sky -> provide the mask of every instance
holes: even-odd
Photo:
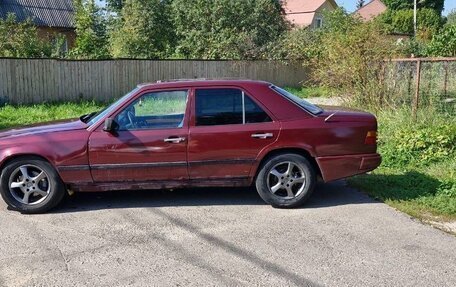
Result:
[[[340,6],[344,7],[348,12],[353,12],[355,9],[356,11],[356,6],[357,0],[336,0],[337,4]],[[445,0],[445,10],[443,11],[443,15],[447,15],[451,10],[456,9],[456,0]],[[367,3],[370,1],[364,1]]]

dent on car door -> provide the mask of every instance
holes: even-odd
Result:
[[[242,89],[233,87],[224,88],[200,88],[195,90],[194,109],[194,119],[190,127],[188,152],[189,170],[190,179],[247,179],[251,169],[259,153],[265,148],[276,141],[280,128],[280,124],[272,119],[262,106]]]
[[[188,127],[186,115],[188,94],[188,90],[163,91],[149,92],[143,94],[112,118],[118,127],[114,132],[105,132],[100,128],[92,133],[89,142],[89,160],[94,180],[98,182],[132,181],[175,180],[188,179],[187,160],[187,147]]]

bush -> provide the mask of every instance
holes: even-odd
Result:
[[[389,10],[381,16],[380,15],[379,21],[386,25],[388,32],[403,33],[413,35],[414,33],[414,13],[413,9],[409,9],[405,10]],[[418,32],[417,35],[419,39],[423,40],[430,39],[434,33],[436,33],[442,25],[443,21],[439,13],[432,9],[426,8],[422,9],[419,9],[417,15]]]
[[[308,61],[313,58],[318,56],[320,37],[321,33],[317,32],[306,27],[289,30],[285,33],[277,40],[269,44],[267,48],[267,56],[269,59],[280,60],[284,59],[298,61]]]
[[[445,160],[450,157],[456,157],[456,120],[430,110],[420,112],[417,122],[413,121],[409,110],[402,109],[395,112],[385,111],[379,114],[379,148],[383,158],[383,166],[388,167],[402,167],[411,166],[418,167],[427,166],[433,163]]]
[[[199,0],[195,1],[181,0],[173,0],[171,4],[173,21],[178,41],[176,52],[178,57],[210,59],[252,59],[261,58],[264,53],[264,49],[270,42],[274,41],[287,30],[288,25],[284,18],[279,1],[273,0],[244,1],[238,0]]]
[[[376,22],[363,23],[347,14],[338,11],[329,15],[326,26],[321,32],[320,41],[318,45],[317,57],[310,59],[309,65],[312,72],[311,77],[313,81],[319,83],[330,90],[337,91],[343,95],[345,99],[355,105],[375,109],[380,108],[385,98],[384,77],[385,60],[395,55],[398,51],[395,41],[387,36],[381,26]]]
[[[438,126],[424,126],[404,127],[399,129],[395,129],[387,138],[381,137],[382,149],[382,153],[384,157],[384,166],[394,166],[398,167],[406,165],[412,165],[421,166],[440,161],[454,155],[456,142],[456,128],[444,123]]]
[[[44,57],[49,57],[52,53],[52,45],[39,39],[36,28],[30,19],[21,23],[17,23],[15,14],[10,13],[4,20],[0,18],[0,57],[13,57],[24,58],[29,57],[33,58]]]
[[[456,24],[448,25],[443,28],[439,33],[434,36],[429,44],[426,49],[426,54],[429,56],[452,57],[456,57]]]
[[[392,10],[396,10],[413,9],[414,5],[414,0],[383,0],[387,7]],[[418,9],[426,8],[434,10],[440,15],[444,7],[444,0],[419,0],[417,1],[418,7]]]
[[[378,114],[379,128],[379,152],[383,158],[382,165],[370,174],[359,176],[349,179],[350,183],[368,193],[373,197],[384,201],[388,204],[415,217],[434,220],[443,219],[456,219],[456,119],[430,110],[419,112],[417,122],[411,121],[410,110],[385,110]]]

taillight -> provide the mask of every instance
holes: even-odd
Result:
[[[376,145],[377,141],[377,131],[368,131],[365,140],[365,144],[368,145]]]

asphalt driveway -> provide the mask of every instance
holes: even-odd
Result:
[[[321,186],[304,208],[288,210],[274,209],[263,203],[253,189],[210,189],[94,194],[81,194],[74,197],[53,213],[28,216],[7,210],[4,203],[0,203],[0,286],[218,286],[263,285],[272,286],[305,285],[320,286],[456,286],[456,237],[422,224],[391,208],[345,186],[340,182]]]

